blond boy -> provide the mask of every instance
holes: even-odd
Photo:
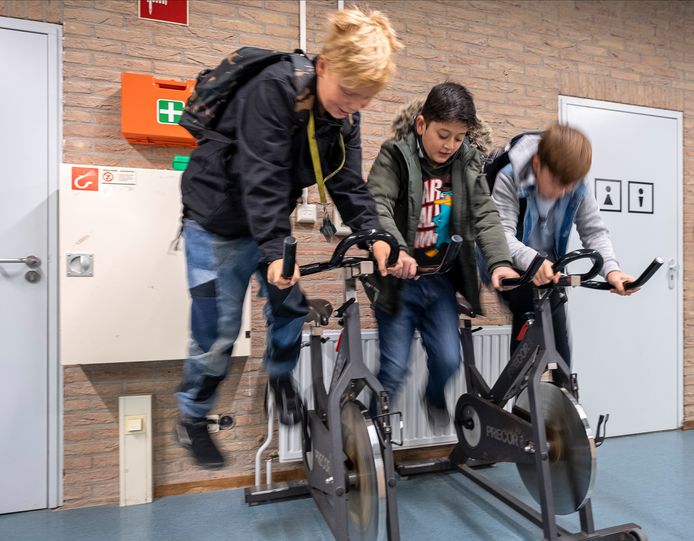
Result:
[[[323,177],[333,176],[324,185],[346,223],[354,230],[380,227],[375,207],[361,176],[360,110],[386,85],[395,68],[392,56],[401,47],[387,19],[381,13],[349,9],[331,16],[329,35],[321,52],[314,61],[315,73],[306,74],[312,79],[299,95],[293,82],[294,72],[290,61],[273,63],[240,88],[219,119],[216,130],[235,142],[231,145],[205,139],[193,153],[182,179],[183,223],[189,286],[192,302],[190,348],[180,391],[176,394],[182,419],[176,430],[182,445],[190,449],[197,463],[204,467],[221,467],[225,461],[207,432],[206,417],[212,407],[218,386],[227,374],[231,351],[240,328],[243,301],[251,275],[255,273],[271,299],[265,308],[268,327],[264,363],[282,424],[294,424],[300,420],[301,404],[290,374],[298,359],[305,301],[298,285],[298,267],[290,279],[281,277],[282,239],[291,234],[290,215],[303,189],[317,182],[309,144],[309,129],[315,135]],[[382,273],[390,248],[381,241],[372,247]]]

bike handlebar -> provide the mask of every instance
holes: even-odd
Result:
[[[584,281],[596,276],[603,264],[603,258],[596,250],[580,249],[568,253],[557,261],[553,266],[554,272],[559,272],[565,268],[568,264],[583,259],[592,259],[593,265],[589,271],[583,274],[567,274],[562,276],[557,283],[552,283],[540,287],[563,287],[580,285]],[[501,280],[500,285],[506,288],[516,288],[530,283],[542,265],[546,258],[541,254],[537,254],[525,272],[518,278],[510,278]]]
[[[557,261],[553,266],[554,273],[561,272],[566,268],[568,264],[584,259],[590,259],[593,263],[591,269],[585,273],[581,274],[564,274],[556,285],[564,285],[569,286],[580,285],[584,282],[589,280],[598,275],[603,265],[604,261],[602,256],[598,251],[591,249],[577,249],[566,254]]]
[[[557,261],[553,266],[554,272],[560,272],[565,269],[568,264],[583,259],[591,259],[593,264],[590,270],[582,274],[563,274],[558,281],[541,286],[542,288],[553,287],[572,287],[579,286],[599,290],[609,290],[614,288],[609,282],[592,280],[599,272],[603,265],[603,258],[596,250],[588,249],[579,249],[568,253]],[[538,254],[533,260],[528,268],[519,278],[503,279],[500,284],[504,287],[517,287],[530,283],[546,258]],[[624,284],[626,289],[633,289],[642,287],[655,273],[663,264],[663,260],[659,257],[654,259],[635,281]]]
[[[384,231],[372,229],[355,232],[351,234],[343,239],[336,247],[329,261],[308,264],[300,266],[300,275],[304,276],[338,268],[369,260],[369,258],[352,256],[353,257],[345,257],[347,251],[356,244],[367,243],[372,243],[378,241],[383,241],[388,243],[391,249],[387,262],[388,267],[394,265],[397,261],[400,249],[397,240],[390,234]],[[283,270],[291,263],[292,275],[295,262],[295,250],[292,254],[291,248],[288,252],[287,250],[288,243],[290,246],[292,239],[296,244],[296,240],[292,237],[285,237],[285,249],[283,261]]]

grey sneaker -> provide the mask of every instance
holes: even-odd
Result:
[[[181,419],[176,426],[176,436],[179,443],[184,448],[189,450],[198,465],[204,468],[215,469],[223,467],[225,462],[224,458],[212,440],[208,431],[206,419],[189,420]]]

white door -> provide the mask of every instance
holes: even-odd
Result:
[[[628,298],[582,288],[570,292],[569,310],[573,335],[573,368],[578,374],[581,401],[594,428],[599,414],[609,412],[608,435],[621,435],[679,428],[682,421],[682,298],[681,265],[682,227],[682,114],[677,112],[560,96],[560,119],[583,131],[593,143],[593,162],[588,178],[608,228],[622,269],[630,274],[637,276],[655,256],[661,257],[666,263],[642,290]],[[572,247],[580,247],[578,237],[574,229]]]
[[[58,47],[59,27],[52,25],[0,18],[0,156],[0,376],[3,382],[0,402],[0,513],[51,507],[59,504],[58,401],[59,394],[55,331],[56,319],[55,263],[56,243],[56,207],[60,136],[58,99],[59,63]],[[32,266],[21,260],[30,256],[38,259]]]

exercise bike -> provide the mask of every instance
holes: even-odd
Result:
[[[584,274],[564,274],[558,282],[534,288],[534,311],[523,330],[524,336],[508,363],[493,385],[489,386],[475,366],[472,335],[474,331],[470,319],[461,319],[460,338],[464,356],[464,366],[467,391],[457,401],[454,420],[458,441],[449,458],[450,464],[482,488],[541,528],[546,540],[601,540],[622,541],[647,540],[646,535],[638,525],[632,523],[595,530],[591,501],[596,468],[596,448],[605,438],[604,427],[607,417],[600,416],[596,436],[592,433],[584,411],[579,403],[577,378],[557,351],[555,346],[550,299],[551,292],[557,288],[580,287],[605,290],[612,289],[607,282],[593,281],[604,261],[598,252],[584,249],[571,252],[554,264],[555,272],[563,272],[569,263],[584,259],[592,260],[592,268]],[[489,480],[470,465],[476,461],[489,463],[504,462],[515,463],[523,483],[540,507],[539,512]],[[501,285],[517,287],[529,283],[544,259],[538,256],[522,277],[503,281]],[[573,534],[557,524],[555,515],[565,515],[579,512],[581,531]],[[638,288],[645,284],[664,262],[657,257],[634,282],[626,284],[627,289]],[[463,307],[462,312],[469,317],[475,316]]]
[[[393,541],[400,539],[396,498],[396,485],[392,449],[393,425],[399,426],[400,413],[391,411],[389,399],[375,375],[364,365],[356,286],[357,278],[369,288],[365,278],[374,272],[373,261],[365,257],[346,256],[347,251],[354,245],[364,246],[379,240],[387,241],[392,249],[388,264],[393,265],[397,260],[399,248],[396,240],[387,233],[374,230],[353,233],[339,243],[329,261],[300,266],[300,274],[304,276],[339,268],[343,270],[344,288],[344,302],[335,312],[342,327],[333,374],[327,392],[324,380],[322,351],[323,331],[333,313],[331,303],[320,299],[309,300],[310,311],[306,318],[310,325],[311,372],[313,401],[313,408],[306,407],[302,421],[302,455],[306,480],[259,485],[260,455],[271,441],[272,425],[270,421],[268,438],[256,455],[256,486],[246,489],[246,502],[252,505],[290,497],[312,495],[336,540]],[[283,276],[293,275],[296,241],[289,237],[285,242]],[[376,415],[372,418],[360,396],[370,390],[376,402]],[[458,253],[460,238],[447,252],[442,263],[448,266]]]

